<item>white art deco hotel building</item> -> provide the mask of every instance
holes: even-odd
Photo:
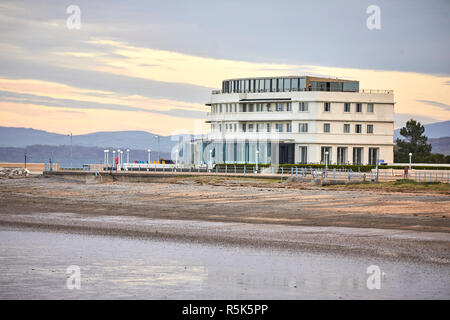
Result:
[[[190,143],[190,147],[184,155],[184,161],[196,164],[221,163],[261,163],[282,164],[286,163],[299,164],[315,164],[328,162],[330,164],[374,164],[378,162],[393,163],[394,99],[392,90],[360,90],[358,81],[307,76],[299,77],[289,77],[232,79],[222,81],[222,90],[216,90],[212,92],[207,119],[211,129],[207,137]]]

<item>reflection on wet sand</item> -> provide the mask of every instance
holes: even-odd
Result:
[[[396,298],[419,299],[439,298],[447,300],[450,296],[450,269],[447,264],[437,264],[390,260],[382,257],[359,257],[340,254],[316,253],[270,248],[253,248],[236,245],[218,245],[92,235],[36,231],[25,229],[1,228],[0,233],[0,298],[37,299],[248,299],[388,299]],[[381,290],[369,290],[366,285],[368,275],[366,271],[369,265],[378,265],[383,272]],[[66,286],[66,268],[70,265],[79,265],[81,272],[81,289],[69,290]]]

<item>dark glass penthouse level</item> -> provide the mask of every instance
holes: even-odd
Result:
[[[359,82],[355,81],[339,79],[304,76],[305,77],[288,77],[266,78],[229,79],[222,82],[222,91],[213,91],[213,93],[246,93],[269,92],[309,91],[322,91],[345,92],[359,92]]]

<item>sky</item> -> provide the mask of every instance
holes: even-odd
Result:
[[[80,134],[101,131],[141,130],[164,135],[179,133],[201,133],[207,129],[204,120],[211,91],[220,88],[222,79],[241,77],[297,75],[327,76],[359,80],[361,89],[394,89],[396,128],[403,126],[408,119],[415,118],[424,124],[450,120],[450,1],[446,0],[394,0],[290,1],[285,0],[269,1],[213,1],[114,1],[110,0],[82,1],[0,1],[0,126],[35,128],[52,132]],[[380,8],[379,29],[368,29],[367,20],[374,14],[366,11],[371,4]],[[68,28],[68,22],[73,22],[73,11],[66,9],[75,4],[80,10],[80,28]]]

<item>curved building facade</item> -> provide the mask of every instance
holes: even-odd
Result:
[[[339,164],[374,164],[378,162],[393,163],[394,99],[392,90],[360,90],[358,81],[331,78],[305,77],[283,77],[231,79],[222,81],[222,90],[213,90],[209,104],[210,110],[206,119],[211,129],[206,138],[191,143],[184,161],[197,164],[230,163],[265,163],[278,164],[289,163],[316,164],[320,163]]]

